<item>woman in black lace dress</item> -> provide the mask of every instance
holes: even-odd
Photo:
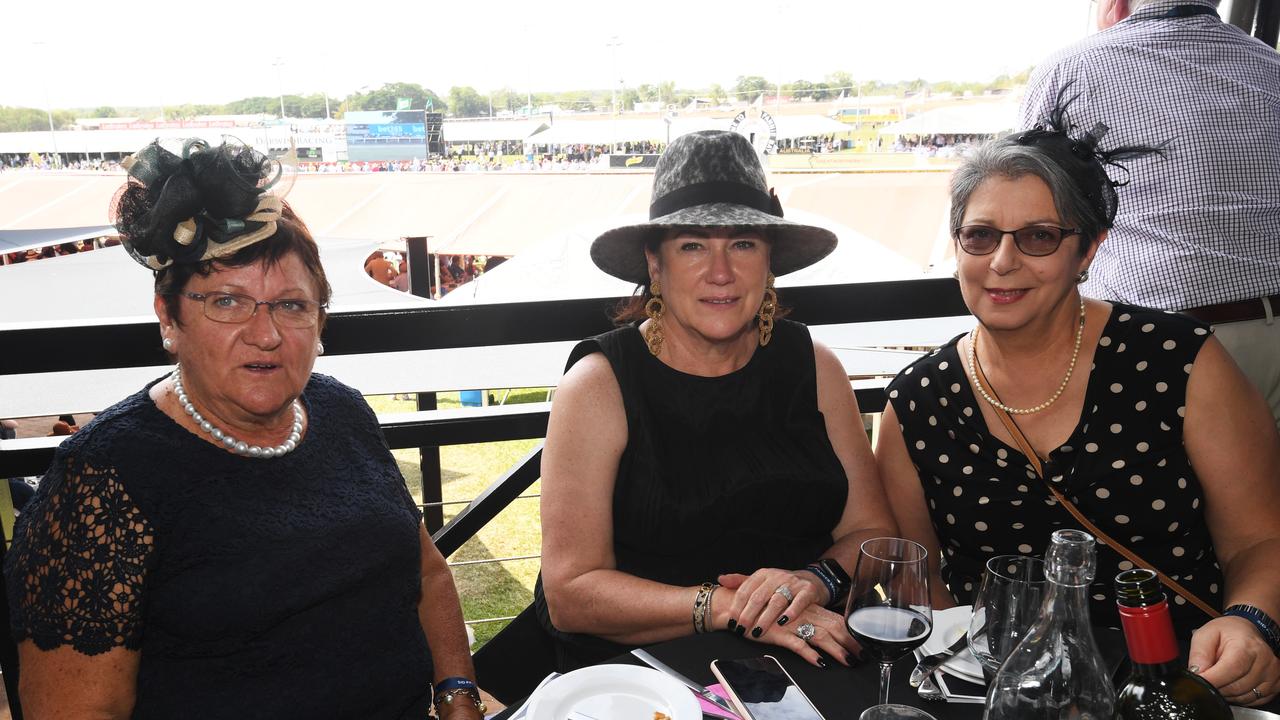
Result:
[[[312,372],[330,291],[315,244],[303,222],[270,189],[280,166],[246,147],[187,142],[178,156],[154,143],[125,162],[131,178],[117,199],[117,225],[130,255],[155,272],[155,306],[165,350],[179,362],[173,371],[108,410],[63,443],[20,523],[5,569],[15,638],[19,641],[22,702],[31,717],[191,718],[425,718],[432,704],[432,681],[445,717],[463,720],[482,717],[453,578],[426,531],[371,411],[356,391]]]
[[[1078,134],[1060,108],[1044,127],[995,140],[968,157],[951,179],[952,214],[960,289],[979,325],[905,369],[888,388],[890,398],[876,452],[901,531],[930,548],[934,567],[961,602],[969,602],[978,587],[987,558],[1005,554],[1042,555],[1054,529],[1084,528],[1054,492],[1076,507],[1091,524],[1188,592],[1168,590],[1175,625],[1192,639],[1190,661],[1234,703],[1268,701],[1280,688],[1280,635],[1272,633],[1280,601],[1280,441],[1263,402],[1206,327],[1186,316],[1082,298],[1077,288],[1115,216],[1117,195],[1104,164],[1150,151],[1144,148],[1097,149],[1106,126]],[[1116,574],[1134,565],[1110,543],[1099,546],[1091,616],[1096,623],[1118,625],[1111,585]],[[1020,432],[1042,464],[1043,480],[1014,433]],[[1226,607],[1227,617],[1215,619],[1196,606],[1193,595],[1213,611]],[[933,583],[940,607],[953,603],[941,582]]]
[[[837,606],[863,539],[894,532],[848,377],[833,352],[812,340],[804,325],[775,318],[773,278],[821,260],[837,242],[828,230],[784,220],[750,141],[737,133],[708,131],[681,136],[666,149],[656,168],[649,223],[610,230],[595,240],[591,255],[599,268],[642,287],[625,319],[639,321],[576,346],[552,410],[542,468],[543,573],[536,595],[542,621],[559,643],[563,668],[598,661],[631,647],[699,632],[727,629],[761,642],[789,648],[815,665],[827,663],[820,652],[844,665],[855,646]]]

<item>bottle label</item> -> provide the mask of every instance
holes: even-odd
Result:
[[[1167,601],[1162,601],[1157,604],[1141,608],[1118,606],[1121,622],[1131,660],[1136,664],[1152,665],[1171,662],[1177,659],[1179,654]]]

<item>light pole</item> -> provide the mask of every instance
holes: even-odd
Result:
[[[53,162],[56,167],[61,165],[60,156],[58,152],[55,128],[52,116],[52,108],[49,87],[51,81],[44,83],[45,99],[46,111],[54,157]],[[40,46],[43,48],[47,48],[46,42],[37,40],[30,43],[34,46]]]
[[[280,117],[283,121],[285,117],[285,108],[283,100],[283,96],[282,73],[281,69],[284,64],[283,58],[277,56],[272,64],[276,68],[277,74],[279,96],[280,108]]]
[[[612,49],[613,73],[617,78],[616,82],[611,83],[612,112],[611,113],[611,153],[615,151],[617,146],[617,134],[616,129],[617,117],[619,113],[617,90],[621,84],[622,80],[618,71],[617,49],[622,43],[618,35],[613,35],[605,45]]]

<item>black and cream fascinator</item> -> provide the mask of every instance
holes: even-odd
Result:
[[[273,235],[283,208],[283,197],[294,178],[290,153],[283,164],[234,139],[228,138],[215,147],[200,139],[188,139],[171,151],[158,139],[121,162],[130,177],[113,202],[113,220],[123,244],[135,261],[156,272],[175,264],[188,264],[228,257],[244,247]]]
[[[1111,129],[1105,122],[1099,121],[1082,133],[1072,122],[1068,108],[1081,94],[1067,95],[1074,81],[1062,87],[1052,109],[1034,128],[1013,135],[1013,141],[1019,145],[1036,146],[1079,182],[1088,200],[1102,211],[1108,229],[1113,224],[1118,206],[1117,187],[1126,186],[1129,169],[1123,161],[1155,155],[1166,157],[1166,142],[1156,146],[1140,145],[1117,146],[1105,151],[1100,146]],[[1113,179],[1109,171],[1119,172],[1126,180]]]

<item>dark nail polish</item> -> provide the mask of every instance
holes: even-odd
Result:
[[[851,667],[855,667],[859,664],[859,660],[856,656],[851,653],[847,654],[845,659],[847,664]]]
[[[759,638],[762,634],[763,631],[761,627],[755,627],[751,632],[752,638]]]
[[[728,630],[733,631],[736,629],[737,625],[736,619],[729,619],[727,624]]]
[[[784,614],[778,619],[777,624],[780,626],[785,626],[789,620],[788,616]]]
[[[817,661],[818,666],[825,669],[828,667],[828,663],[822,658],[819,658]]]
[[[745,636],[746,630],[745,625],[736,625],[736,631],[739,636]]]

